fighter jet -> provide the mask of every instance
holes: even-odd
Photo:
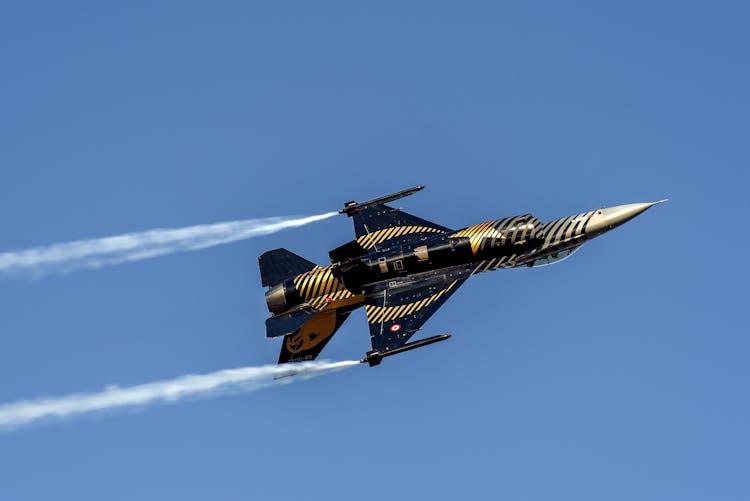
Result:
[[[362,203],[347,202],[340,213],[353,218],[356,239],[330,251],[330,265],[319,266],[283,248],[269,251],[258,257],[262,284],[268,288],[265,297],[271,317],[266,320],[267,338],[283,337],[278,363],[306,361],[316,358],[353,310],[364,306],[369,326],[371,348],[360,361],[371,366],[379,365],[383,358],[447,339],[451,335],[443,334],[409,342],[412,337],[471,275],[501,269],[544,266],[565,260],[588,241],[619,226],[664,200],[602,208],[546,222],[528,214],[497,219],[455,230],[415,216],[385,204],[422,190],[422,185]]]

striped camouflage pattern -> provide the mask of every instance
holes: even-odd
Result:
[[[420,233],[443,233],[440,229],[424,226],[407,225],[403,226],[396,226],[375,231],[361,236],[356,239],[360,246],[368,250],[373,248],[377,245],[389,240],[406,235],[412,235]]]
[[[511,242],[516,242],[526,238],[531,237],[536,227],[540,225],[540,221],[529,214],[525,215],[495,220],[480,224],[471,226],[453,233],[448,237],[468,237],[470,242],[472,252],[475,255],[487,245],[495,245],[495,240],[508,240]]]
[[[540,231],[544,238],[541,248],[531,256],[524,254],[513,254],[479,262],[472,273],[473,274],[504,268],[511,268],[523,265],[533,260],[544,257],[559,251],[562,246],[566,246],[573,240],[585,237],[585,230],[588,222],[596,211],[590,211],[565,218],[558,219],[541,225]]]
[[[294,277],[293,281],[296,289],[300,297],[314,308],[320,309],[329,301],[351,297],[353,294],[345,288],[343,284],[332,274],[331,266],[319,267],[300,275]]]
[[[454,287],[458,281],[455,280],[447,286],[447,287],[432,295],[421,300],[403,305],[387,306],[365,305],[366,312],[369,324],[374,324],[386,322],[412,314],[423,309],[436,301]]]
[[[356,239],[328,252],[333,265],[321,267],[284,249],[276,249],[261,256],[260,261],[262,284],[270,286],[265,299],[272,317],[266,321],[268,337],[286,336],[278,362],[314,359],[350,313],[361,306],[365,307],[372,349],[362,361],[375,366],[385,357],[447,338],[437,335],[414,343],[407,342],[459,288],[473,274],[504,268],[541,267],[566,259],[586,242],[628,221],[659,202],[628,204],[585,212],[544,223],[530,214],[492,220],[456,231],[382,204],[414,192],[417,188],[362,203],[348,202],[342,212],[353,218]]]
[[[584,236],[587,224],[590,220],[596,211],[590,211],[565,218],[560,219],[544,224],[542,230],[545,237],[544,243],[542,247],[542,251],[555,248],[570,241],[570,240]]]

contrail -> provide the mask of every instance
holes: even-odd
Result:
[[[0,253],[0,276],[24,275],[36,278],[55,272],[67,272],[83,268],[94,268],[157,257],[177,252],[197,250],[277,232],[289,228],[301,226],[335,216],[337,211],[303,218],[277,217],[234,221],[169,229],[155,229],[97,239],[88,239],[37,247],[19,251]]]
[[[55,419],[65,419],[101,411],[109,411],[131,407],[140,408],[159,403],[172,403],[191,398],[207,398],[223,395],[252,392],[265,387],[307,379],[330,372],[344,369],[360,364],[357,360],[336,362],[322,361],[294,363],[282,366],[270,365],[222,370],[213,373],[198,375],[186,375],[173,379],[148,383],[125,388],[111,386],[98,393],[74,394],[61,397],[19,401],[0,405],[0,431],[8,431],[40,421]]]

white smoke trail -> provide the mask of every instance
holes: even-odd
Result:
[[[95,268],[161,256],[176,252],[197,250],[277,232],[289,228],[301,226],[335,216],[337,211],[314,216],[299,218],[279,217],[243,220],[171,229],[155,229],[97,239],[88,239],[37,247],[20,251],[0,253],[0,275],[27,275],[37,278],[53,272],[67,272],[82,268]]]
[[[336,362],[325,361],[305,362],[280,366],[271,365],[223,370],[212,373],[199,375],[186,375],[173,379],[148,383],[126,388],[111,386],[98,393],[76,394],[61,397],[19,401],[0,405],[0,431],[9,431],[16,428],[51,419],[64,419],[102,411],[114,410],[131,407],[138,408],[160,403],[171,403],[190,398],[207,398],[223,395],[252,392],[265,387],[307,379],[329,372],[340,370],[360,364],[353,360]]]

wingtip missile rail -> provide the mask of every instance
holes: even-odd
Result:
[[[344,204],[344,208],[339,211],[339,214],[345,214],[350,217],[360,210],[382,204],[408,196],[413,194],[425,188],[422,184],[411,188],[407,189],[385,196],[377,198],[364,202],[359,203],[355,201],[349,201]]]
[[[361,359],[359,363],[368,363],[370,367],[372,367],[380,364],[383,358],[391,356],[435,343],[446,340],[452,336],[449,334],[441,334],[405,344],[397,348],[384,352],[373,350],[367,352],[365,358]]]

